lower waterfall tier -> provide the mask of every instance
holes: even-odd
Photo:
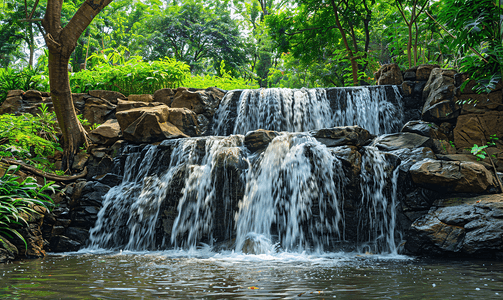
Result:
[[[396,226],[396,191],[399,159],[393,155],[379,152],[376,148],[367,145],[372,135],[362,128],[350,126],[300,133],[280,133],[261,130],[242,135],[166,140],[159,145],[129,146],[116,158],[115,173],[122,176],[122,182],[109,190],[105,197],[95,226],[91,231],[91,247],[136,250],[146,250],[196,247],[203,244],[246,252],[260,253],[276,248],[291,251],[328,251],[348,249],[374,253],[396,253],[400,239]]]

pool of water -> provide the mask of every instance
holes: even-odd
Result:
[[[233,252],[213,253],[209,251],[192,251],[140,252],[118,252],[92,251],[49,255],[42,259],[17,261],[13,263],[0,266],[0,299],[228,299],[342,299],[397,299],[425,299],[468,298],[491,299],[503,297],[503,262],[491,261],[426,260],[402,256],[384,256],[338,253],[314,255],[291,253],[248,255]]]

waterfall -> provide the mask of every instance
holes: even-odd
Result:
[[[236,215],[237,228],[236,249],[241,250],[250,233],[264,236],[267,240],[278,240],[284,249],[313,249],[322,251],[324,246],[330,245],[331,240],[340,238],[341,232],[340,224],[342,220],[341,213],[345,180],[341,162],[330,153],[326,147],[307,134],[284,134],[275,138],[260,157],[256,159],[247,176],[246,192],[242,200],[239,204],[239,211]],[[278,235],[275,239],[272,234]]]
[[[395,238],[396,225],[397,195],[397,184],[399,168],[395,168],[390,177],[389,169],[394,167],[385,159],[384,154],[375,148],[368,146],[365,150],[365,154],[362,159],[361,188],[362,195],[360,208],[358,212],[359,218],[358,234],[360,245],[360,252],[381,253],[388,253],[397,254],[397,250]]]
[[[328,147],[314,137],[315,132],[310,130],[346,125],[360,125],[377,134],[396,130],[402,123],[400,93],[396,87],[359,87],[339,89],[271,89],[232,91],[225,96],[215,117],[213,131],[226,136],[219,136],[166,140],[158,145],[128,146],[120,158],[115,160],[122,165],[114,169],[123,172],[123,180],[106,194],[95,225],[90,232],[90,247],[135,250],[151,250],[173,248],[189,249],[205,244],[220,249],[224,248],[247,253],[263,253],[275,247],[288,251],[323,251],[336,249],[349,239],[361,252],[382,253],[397,253],[396,220],[398,170],[393,162],[393,155],[383,153],[372,147],[342,146],[342,150]],[[244,134],[258,128],[278,131],[277,136],[255,152],[247,148]],[[395,93],[394,102],[385,96],[391,92]]]
[[[396,86],[381,86],[367,87],[336,88],[324,89],[292,89],[278,88],[235,91],[229,92],[224,98],[215,116],[213,131],[214,135],[245,134],[249,131],[259,129],[294,132],[300,132],[337,126],[358,125],[368,130],[374,134],[381,134],[395,132],[399,130],[403,124],[403,107],[401,94]],[[392,94],[392,99],[388,99],[388,94]],[[389,88],[393,90],[393,93],[389,92]]]

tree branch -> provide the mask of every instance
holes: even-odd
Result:
[[[63,0],[48,0],[46,8],[46,13],[42,22],[42,26],[45,28],[46,32],[51,34],[54,37],[58,37],[62,29],[61,26],[61,12],[62,8]]]

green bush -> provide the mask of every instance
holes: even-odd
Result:
[[[0,233],[9,237],[17,236],[27,245],[25,240],[17,230],[12,226],[24,226],[28,225],[28,219],[33,213],[37,213],[34,209],[35,206],[41,206],[50,209],[53,204],[52,199],[44,192],[49,191],[55,192],[58,186],[51,182],[41,185],[37,184],[35,179],[31,177],[26,178],[22,182],[19,177],[13,174],[18,171],[19,167],[12,166],[7,169],[5,173],[0,179]]]
[[[48,91],[48,78],[45,76],[38,70],[30,68],[26,68],[22,70],[18,70],[11,68],[0,68],[0,106],[6,98],[8,91],[20,89],[26,91],[26,90],[35,89],[43,91]]]
[[[70,85],[73,93],[77,93],[86,92],[90,90],[99,89],[117,91],[122,93],[126,96],[130,94],[153,94],[156,90],[164,88],[178,88],[190,75],[190,67],[186,64],[170,58],[165,58],[157,61],[147,62],[142,61],[141,57],[135,56],[126,61],[122,55],[116,53],[115,49],[106,49],[108,55],[95,55],[90,56],[89,60],[92,66],[90,70],[85,70],[70,74]]]

